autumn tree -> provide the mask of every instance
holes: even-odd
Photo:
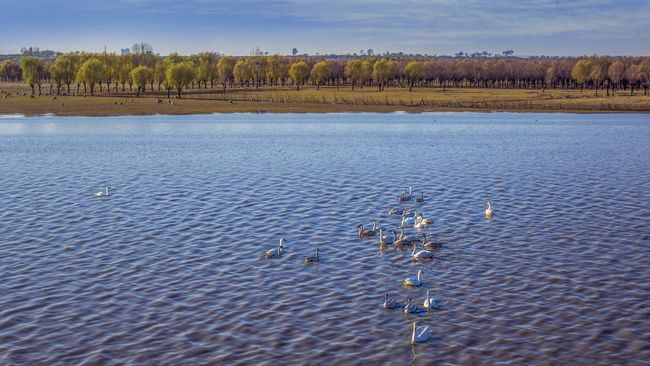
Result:
[[[201,87],[201,83],[203,83],[204,87],[207,88],[207,82],[210,81],[212,87],[213,86],[216,73],[215,67],[218,61],[218,57],[216,53],[210,52],[203,52],[193,57],[192,56],[193,66],[195,70],[196,78],[199,88]]]
[[[288,64],[287,60],[283,57],[279,55],[273,55],[268,58],[268,62],[266,64],[266,77],[270,84],[271,85],[277,85],[279,79],[284,85],[284,80],[287,76],[288,70]]]
[[[625,73],[625,78],[628,82],[630,86],[630,95],[633,95],[634,91],[634,89],[640,81],[642,77],[642,71],[640,65],[636,64],[632,64],[630,65],[629,65]]]
[[[144,93],[146,89],[146,83],[150,82],[154,78],[154,74],[152,69],[148,67],[144,66],[138,66],[131,71],[130,75],[133,82],[137,86],[136,96],[139,97],[141,92]]]
[[[105,67],[104,79],[103,80],[107,86],[107,92],[110,92],[110,86],[114,78],[117,73],[117,55],[113,54],[108,54],[104,53],[100,58]],[[101,81],[100,82],[100,93],[102,88]]]
[[[5,60],[0,62],[0,80],[8,81],[12,80],[16,80],[20,78],[22,74],[21,73],[21,67],[10,60]]]
[[[309,74],[309,69],[307,63],[303,60],[301,60],[292,64],[289,70],[289,76],[292,81],[296,86],[297,90],[299,90],[300,84],[304,83],[307,78]]]
[[[620,60],[616,60],[608,67],[607,75],[612,84],[612,94],[615,94],[615,90],[620,87],[619,86],[624,75],[626,68],[624,63]]]
[[[241,57],[235,64],[233,70],[233,74],[235,81],[239,83],[243,87],[245,82],[248,86],[248,84],[252,78],[252,71],[251,66],[247,59]]]
[[[256,88],[259,88],[266,77],[266,58],[261,56],[256,56],[251,58],[248,62],[250,66],[251,75]]]
[[[187,87],[195,78],[194,70],[189,62],[179,62],[181,63],[173,64],[169,65],[166,71],[166,80],[169,85],[177,90],[179,100],[181,97],[181,93],[182,89]]]
[[[418,61],[411,61],[405,66],[404,70],[406,77],[409,82],[409,92],[411,92],[414,85],[416,83],[424,78],[424,72],[423,63]]]
[[[362,63],[361,82],[361,86],[362,86],[366,83],[372,82],[373,77],[374,65],[376,60],[373,58],[369,59],[365,59]]]
[[[117,60],[115,67],[115,76],[117,80],[122,86],[121,91],[124,92],[126,83],[132,83],[131,79],[130,74],[133,68],[133,64],[132,64],[130,55],[120,55]]]
[[[582,91],[586,82],[590,80],[592,69],[592,64],[591,60],[587,59],[580,59],[574,66],[571,73],[572,77],[576,82],[576,83],[580,85]]]
[[[311,79],[315,82],[317,86],[317,90],[319,90],[320,86],[323,82],[329,78],[329,73],[330,73],[328,61],[322,61],[313,65],[311,72]]]
[[[396,69],[396,63],[393,61],[385,58],[376,62],[373,67],[373,78],[377,83],[377,85],[380,91],[384,90],[387,83],[395,77]]]
[[[643,80],[644,94],[645,95],[649,94],[648,93],[648,88],[650,81],[650,58],[644,58],[639,65],[639,71],[641,75],[641,79]]]
[[[363,77],[363,60],[351,60],[346,63],[345,67],[344,72],[345,77],[351,82],[352,90],[354,90],[355,84],[361,81]]]
[[[608,57],[592,57],[592,66],[590,76],[590,78],[595,86],[595,94],[598,95],[598,90],[603,84],[607,78],[609,63],[610,65],[610,61]],[[609,95],[609,90],[607,92]]]
[[[57,95],[61,94],[60,93],[60,90],[64,82],[63,81],[63,73],[61,69],[55,64],[53,64],[50,70],[51,76],[51,83],[55,85],[56,85]]]
[[[234,78],[234,73],[233,75],[235,65],[237,61],[231,56],[227,56],[220,58],[216,66],[217,77],[221,82],[223,86],[224,94],[226,89],[227,84],[232,85]]]
[[[41,95],[41,80],[42,74],[44,70],[44,65],[42,60],[36,57],[30,56],[24,56],[20,58],[19,63],[22,69],[23,79],[32,89],[32,96],[35,92],[35,86],[38,85],[38,95]]]
[[[94,86],[105,77],[105,67],[103,63],[98,59],[93,57],[85,61],[81,66],[77,72],[77,79],[85,85],[87,85],[90,90],[90,94],[94,96]]]
[[[165,62],[158,62],[155,66],[153,72],[153,78],[154,82],[158,85],[158,91],[162,90],[161,89],[161,85],[165,83],[166,75],[165,77],[166,66]],[[153,87],[152,90],[153,92]]]

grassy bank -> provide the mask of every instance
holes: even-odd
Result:
[[[60,96],[56,98],[46,95],[30,97],[31,91],[26,84],[0,83],[0,91],[9,92],[9,97],[0,96],[0,114],[13,114],[37,115],[41,114],[102,116],[106,115],[183,114],[225,112],[275,112],[279,113],[320,112],[384,112],[399,111],[416,112],[439,111],[519,111],[544,112],[650,112],[650,96],[644,96],[639,91],[632,97],[628,92],[621,92],[614,96],[594,95],[593,91],[565,90],[497,89],[468,88],[456,89],[415,89],[410,93],[407,88],[388,88],[380,92],[375,89],[321,88],[306,87],[298,91],[292,88],[228,89],[224,94],[221,89],[193,89],[185,91],[181,100],[173,98],[168,100],[166,92],[149,92],[138,99],[134,92],[100,93],[95,96]]]

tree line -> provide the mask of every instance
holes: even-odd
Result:
[[[574,58],[546,59],[493,58],[487,59],[437,59],[424,61],[370,57],[345,61],[321,59],[313,57],[293,57],[276,55],[243,57],[223,56],[213,52],[205,52],[188,56],[173,54],[162,57],[143,47],[134,53],[124,55],[78,52],[61,54],[51,61],[28,55],[21,57],[18,64],[8,60],[0,62],[0,81],[23,81],[31,87],[33,94],[42,94],[42,84],[50,85],[50,93],[87,94],[119,92],[135,91],[139,97],[142,93],[165,90],[168,97],[173,90],[179,98],[185,88],[222,88],[225,93],[227,87],[293,86],[297,89],[306,84],[312,85],[319,89],[322,85],[354,88],[375,87],[382,91],[385,87],[433,87],[530,88],[539,89],[554,88],[604,91],[608,95],[622,89],[631,92],[643,88],[646,95],[650,77],[650,58],[597,56]]]

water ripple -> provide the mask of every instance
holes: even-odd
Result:
[[[650,193],[650,128],[642,117],[541,115],[535,116],[491,114],[442,114],[434,124],[427,115],[359,115],[254,115],[115,118],[95,119],[59,118],[0,121],[0,275],[0,364],[279,364],[283,363],[350,364],[595,364],[640,365],[650,359],[649,261]],[[357,240],[355,225],[375,221],[391,229],[399,219],[387,214],[387,205],[398,205],[396,196],[409,185],[428,194],[424,204],[409,203],[435,220],[424,232],[442,244],[434,260],[413,263],[408,249],[380,248],[376,240]],[[421,303],[428,288],[443,302],[440,309],[418,316],[382,310],[384,291],[403,302],[408,296]],[[412,349],[408,341],[411,321],[433,325],[433,339]],[[260,253],[277,245],[280,236],[286,238],[286,254],[278,260],[263,260]],[[400,281],[422,269],[425,283],[421,288],[404,288]],[[323,261],[306,266],[301,260],[318,246]],[[96,199],[92,194],[108,183],[115,188],[109,199]],[[481,215],[487,199],[495,203],[496,216],[488,221]]]

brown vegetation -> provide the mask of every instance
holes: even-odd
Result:
[[[144,97],[136,98],[136,92],[96,93],[96,97],[68,96],[63,97],[43,96],[30,98],[29,87],[21,83],[0,83],[0,93],[7,98],[0,99],[0,114],[20,113],[27,115],[51,114],[62,115],[189,114],[193,113],[238,112],[381,112],[401,111],[414,112],[439,111],[487,111],[592,112],[650,112],[650,98],[638,94],[633,96],[623,93],[608,97],[591,93],[581,93],[579,89],[551,89],[546,91],[531,89],[450,88],[446,89],[414,87],[411,93],[407,87],[388,87],[380,92],[377,88],[367,89],[337,88],[333,86],[317,88],[310,86],[296,90],[290,86],[265,87],[248,89],[242,88],[230,89],[225,93],[220,89],[189,88],[182,99],[168,99],[164,91],[150,93]]]

